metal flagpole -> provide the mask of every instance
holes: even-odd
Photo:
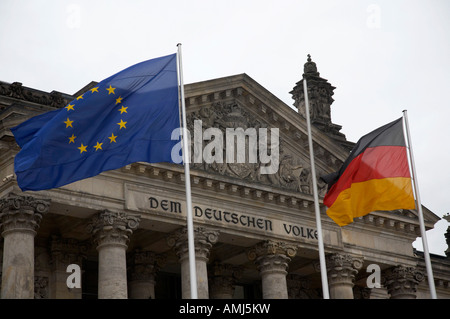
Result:
[[[313,148],[310,119],[309,106],[309,102],[306,78],[304,76],[303,80],[303,84],[305,100],[305,110],[307,122],[307,127],[309,147],[311,167],[311,171],[313,187],[313,191],[315,208],[316,221],[318,236],[319,256],[320,262],[321,282],[322,280],[323,299],[329,299],[329,291],[325,258],[323,239],[321,221],[319,204],[318,197],[317,184],[315,168]]]
[[[414,187],[416,198],[416,203],[420,225],[425,261],[427,272],[429,286],[432,299],[437,299],[435,286],[431,263],[429,254],[428,245],[424,223],[423,214],[416,173],[415,165],[410,134],[408,121],[407,116],[407,110],[404,110],[403,112],[405,123],[408,145],[409,152],[411,164],[411,169],[414,183]]]
[[[185,103],[183,78],[181,52],[181,43],[177,44],[178,49],[177,56],[177,68],[180,85],[180,95],[182,111],[182,117],[183,127],[182,140],[183,138],[182,148],[185,176],[186,199],[187,213],[188,246],[189,258],[189,267],[190,281],[191,299],[198,299],[196,267],[194,240],[193,217],[192,211],[191,190],[189,162],[189,148],[187,136],[187,127]]]

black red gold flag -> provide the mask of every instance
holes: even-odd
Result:
[[[353,222],[354,218],[364,216],[374,211],[380,210],[415,209],[415,202],[412,188],[411,177],[408,162],[406,146],[403,131],[403,122],[401,117],[365,135],[358,141],[339,171],[320,178],[328,184],[328,191],[324,198],[324,203],[328,208],[326,214],[340,226],[344,226]]]

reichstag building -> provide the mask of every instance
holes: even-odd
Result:
[[[183,166],[169,163],[152,164],[139,162],[58,188],[33,192],[21,192],[14,173],[14,157],[20,150],[10,129],[33,116],[64,107],[76,97],[95,86],[94,81],[72,95],[54,91],[47,93],[17,83],[0,82],[0,244],[1,298],[30,299],[190,299],[190,280],[186,218],[185,176]],[[293,84],[291,92],[296,110],[287,105],[245,73],[185,85],[185,99],[189,131],[194,132],[194,121],[201,120],[203,130],[210,127],[219,128],[225,133],[226,128],[279,128],[279,167],[274,174],[261,174],[259,163],[190,163],[198,298],[204,299],[323,299],[305,111],[303,80]],[[322,220],[322,228],[330,297],[350,299],[427,299],[430,294],[423,253],[414,249],[412,244],[420,234],[418,215],[414,210],[376,211],[357,219],[350,225],[339,227],[326,214],[322,200],[328,185],[319,181],[318,187]],[[340,131],[342,127],[332,122],[330,110],[335,87],[320,75],[314,62],[309,59],[304,66],[304,75],[308,83],[316,173],[321,176],[338,170],[354,145]],[[437,298],[450,298],[450,249],[446,256],[431,255]],[[432,229],[441,218],[423,206],[426,230]],[[69,265],[80,269],[80,287],[68,285]],[[369,287],[370,265],[376,265],[380,271],[380,285]]]

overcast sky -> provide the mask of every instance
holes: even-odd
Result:
[[[402,110],[407,109],[422,204],[441,217],[450,212],[450,171],[449,167],[450,105],[448,95],[450,84],[450,0],[369,1],[359,0],[311,1],[291,0],[163,1],[72,1],[0,0],[0,81],[20,82],[25,86],[49,92],[56,91],[73,94],[91,81],[99,81],[129,66],[145,60],[177,52],[176,43],[182,43],[184,84],[243,73],[247,74],[292,108],[293,101],[289,92],[301,78],[307,54],[311,54],[320,74],[336,87],[331,111],[333,122],[343,126],[342,131],[350,141],[355,142],[363,135],[403,115]],[[442,219],[427,236],[431,253],[443,255],[447,247],[444,236],[449,223]],[[422,251],[421,241],[416,241],[413,246]]]

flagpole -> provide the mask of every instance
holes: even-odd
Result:
[[[432,299],[437,299],[435,286],[428,247],[428,245],[424,223],[423,214],[420,196],[417,178],[413,153],[408,121],[407,114],[407,110],[403,110],[403,112],[405,123],[409,152],[411,164],[411,169],[413,177],[414,187],[416,197],[417,209],[419,217],[420,227],[424,252],[425,261],[428,279],[429,286]]]
[[[310,119],[309,106],[309,101],[308,94],[306,76],[303,79],[303,84],[305,100],[305,110],[307,123],[307,127],[308,137],[312,179],[315,210],[316,221],[318,237],[320,268],[322,285],[323,295],[323,299],[329,299],[329,291],[325,258],[323,239],[321,222],[320,211],[318,196],[314,157],[313,148]]]
[[[183,159],[185,174],[186,201],[187,213],[188,246],[189,262],[190,285],[191,299],[198,299],[197,282],[194,239],[193,218],[192,209],[191,190],[189,162],[189,148],[187,136],[187,128],[186,113],[184,91],[181,52],[181,43],[177,44],[178,49],[177,56],[177,69],[179,77],[180,87],[180,99],[181,99],[183,130],[182,136],[183,142],[182,147]]]

